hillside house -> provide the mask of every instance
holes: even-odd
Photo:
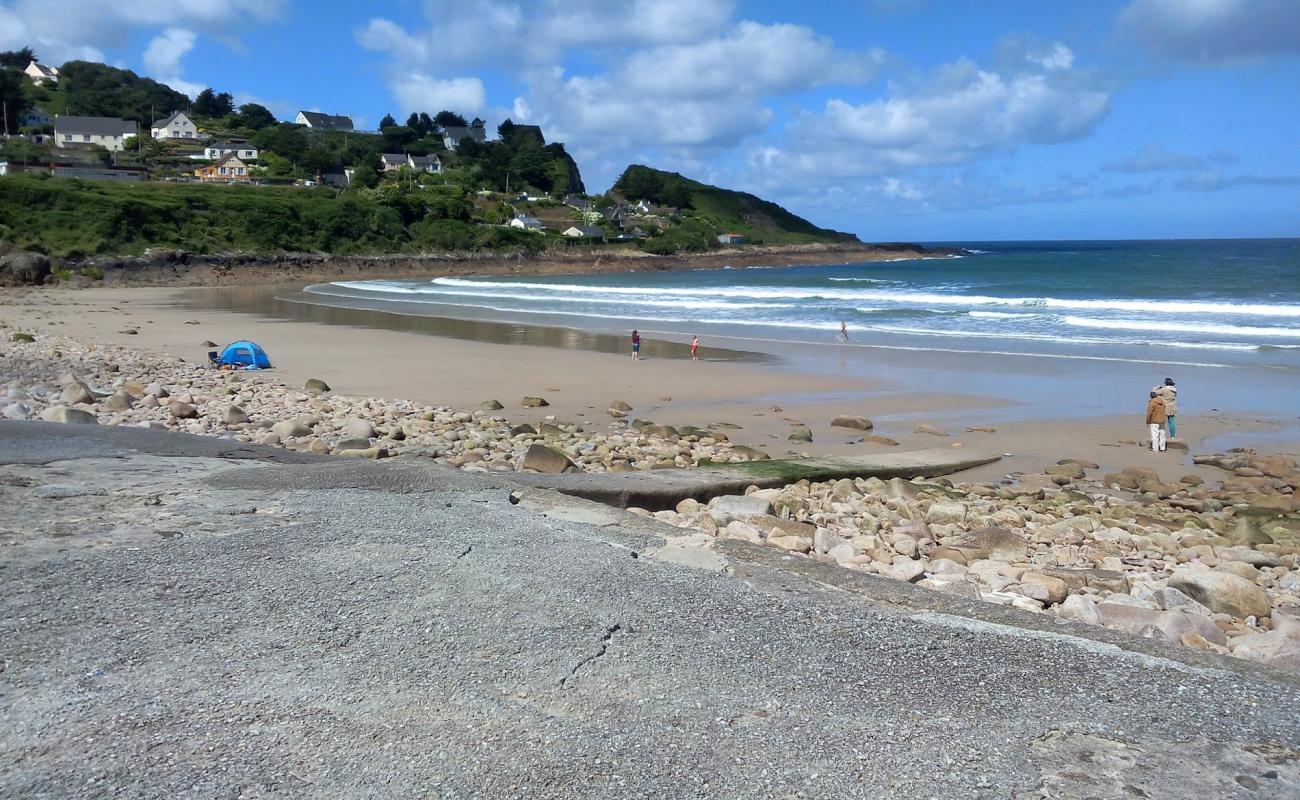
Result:
[[[30,127],[41,127],[50,125],[52,121],[52,117],[42,108],[38,106],[32,106],[26,113],[23,122],[24,125]]]
[[[225,155],[216,162],[196,169],[193,174],[200,182],[213,183],[247,183],[251,178],[249,165],[232,152]]]
[[[259,149],[246,142],[240,141],[211,143],[205,146],[202,156],[206,159],[216,161],[229,154],[234,154],[242,161],[247,162],[257,160],[259,156]]]
[[[603,228],[592,226],[571,226],[562,232],[563,236],[574,239],[603,239],[605,235]]]
[[[135,122],[116,118],[55,115],[54,122],[56,147],[63,148],[102,146],[111,151],[122,151],[127,138],[137,135],[137,126]]]
[[[742,234],[730,233],[724,233],[717,235],[716,240],[720,245],[741,245],[745,244],[745,238]]]
[[[333,115],[308,111],[299,111],[295,119],[295,124],[303,125],[313,130],[353,132],[354,128],[353,120],[347,115]]]
[[[470,139],[480,144],[486,142],[486,132],[484,120],[476,119],[468,126],[453,126],[444,128],[443,140],[446,148],[453,151],[457,149],[461,141]]]
[[[46,65],[33,60],[29,64],[24,70],[24,74],[35,84],[57,83],[60,76],[59,69]]]
[[[586,212],[594,208],[594,204],[587,198],[571,194],[564,197],[563,201],[563,205],[570,207],[581,212]]]
[[[380,155],[381,163],[381,171],[387,173],[408,165],[406,153],[394,154],[385,153]]]
[[[154,121],[150,126],[151,136],[156,140],[192,140],[199,137],[199,133],[195,124],[184,111],[173,111],[168,116]]]
[[[509,227],[525,230],[534,230],[538,231],[542,230],[543,226],[540,220],[535,217],[526,214],[517,216],[508,223]]]
[[[442,174],[442,165],[439,157],[435,154],[431,154],[426,156],[421,156],[407,155],[408,165],[417,171],[432,174]]]

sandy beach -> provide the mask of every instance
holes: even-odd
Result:
[[[642,360],[634,362],[622,352],[625,342],[580,331],[441,319],[440,336],[427,333],[431,321],[378,313],[304,307],[268,299],[295,294],[293,288],[195,289],[143,288],[35,289],[6,291],[0,317],[10,329],[57,334],[92,343],[115,344],[206,363],[209,340],[220,345],[239,339],[257,340],[272,355],[276,377],[292,387],[312,377],[323,379],[339,394],[413,401],[472,410],[493,399],[505,406],[499,413],[516,422],[536,422],[543,416],[603,427],[613,422],[604,410],[615,400],[632,405],[630,416],[668,425],[726,424],[730,440],[759,447],[774,457],[887,452],[890,445],[859,441],[863,432],[832,427],[829,420],[841,414],[871,418],[875,426],[869,433],[899,442],[898,449],[950,446],[1010,455],[965,477],[982,481],[1017,472],[1035,473],[1067,456],[1096,462],[1104,469],[1144,466],[1179,473],[1195,470],[1186,451],[1152,454],[1137,444],[1144,434],[1139,403],[1147,386],[1136,384],[1133,414],[1091,413],[1079,384],[1101,395],[1115,390],[1116,369],[1032,359],[981,364],[946,354],[802,348],[755,354],[730,342],[706,341],[703,360],[691,363],[685,343],[647,337]],[[1252,408],[1206,407],[1196,399],[1193,379],[1179,422],[1191,452],[1251,445],[1286,455],[1300,452],[1295,418]],[[523,396],[542,396],[551,404],[543,410],[520,407]],[[802,426],[811,433],[812,442],[790,441],[789,434]],[[927,426],[947,435],[917,432]]]

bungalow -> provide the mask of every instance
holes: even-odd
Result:
[[[337,131],[350,132],[354,130],[353,120],[347,115],[331,115],[318,112],[300,111],[295,118],[295,124],[303,125],[314,130]]]
[[[440,159],[436,154],[424,156],[418,156],[408,155],[407,159],[409,166],[418,171],[433,174],[441,174],[442,170],[442,165]]]
[[[241,160],[247,162],[259,159],[259,150],[245,141],[231,141],[208,144],[204,150],[203,157],[212,160],[218,160],[229,154],[234,154]]]
[[[518,215],[508,223],[509,227],[525,230],[535,230],[540,231],[543,227],[542,223],[536,218],[526,214],[524,215]]]
[[[446,148],[453,151],[457,149],[461,141],[470,139],[480,144],[486,142],[486,132],[484,120],[476,119],[468,126],[452,126],[444,128],[443,140]]]
[[[55,137],[55,146],[61,148],[100,145],[111,151],[122,151],[127,138],[137,135],[137,126],[135,122],[116,118],[56,115],[54,119]]]
[[[581,212],[586,212],[595,206],[588,198],[577,195],[570,194],[565,196],[563,200],[563,205],[573,208]]]
[[[603,239],[605,234],[603,229],[599,227],[589,226],[571,226],[563,231],[562,235],[569,238],[578,239]]]
[[[42,64],[34,60],[32,60],[23,72],[33,84],[53,83],[57,83],[61,74],[57,68]]]
[[[201,167],[193,172],[194,176],[201,182],[236,183],[245,183],[250,181],[249,166],[233,153],[228,153],[215,163]]]
[[[381,171],[385,173],[397,170],[402,167],[408,166],[407,156],[405,153],[397,154],[391,154],[385,153],[380,155],[381,163]]]
[[[198,129],[185,112],[181,111],[174,111],[168,116],[153,122],[151,126],[151,135],[155,140],[174,139],[194,139],[198,137]]]
[[[745,238],[742,234],[728,233],[722,233],[717,236],[716,240],[719,244],[726,245],[743,245],[745,242]]]

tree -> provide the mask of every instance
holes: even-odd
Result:
[[[0,153],[5,159],[13,162],[30,163],[38,160],[38,152],[36,146],[31,142],[25,139],[11,139],[5,141],[3,147],[0,147]]]
[[[143,78],[128,70],[123,70],[94,62],[69,61],[60,68],[59,91],[63,94],[66,108],[73,109],[80,115],[118,117],[135,121],[147,126],[155,119],[172,111],[184,109],[190,101],[187,96],[151,79]]]
[[[379,173],[373,166],[368,163],[363,163],[356,167],[353,174],[352,183],[367,188],[373,188],[379,184]]]
[[[451,127],[468,127],[468,123],[463,116],[451,111],[444,110],[438,112],[432,120],[439,126],[444,129]]]
[[[437,125],[431,117],[425,112],[420,112],[419,119],[419,133],[421,138],[426,137],[434,133],[437,129]]]
[[[227,92],[216,93],[212,88],[205,88],[195,99],[190,111],[195,115],[210,118],[220,118],[232,113],[235,109],[232,95]]]
[[[7,110],[7,114],[0,122],[0,130],[7,134],[12,133],[17,133],[25,118],[28,102],[24,87],[26,80],[25,76],[17,71],[3,68],[0,72],[0,101]]]
[[[239,126],[254,130],[261,130],[276,125],[276,119],[270,110],[260,104],[248,103],[240,106],[238,110],[237,118]]]
[[[397,123],[394,117],[390,114],[385,114],[379,123],[379,131],[391,127],[396,127]]]
[[[12,68],[21,70],[25,68],[33,61],[38,60],[35,52],[29,47],[23,47],[22,49],[14,51],[8,51],[0,52],[0,68]]]
[[[507,119],[499,125],[497,130],[499,138],[504,141],[510,142],[515,132],[516,125],[509,119]]]

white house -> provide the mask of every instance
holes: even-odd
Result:
[[[343,115],[331,115],[317,112],[305,111],[300,111],[295,118],[295,124],[303,125],[314,130],[329,130],[350,132],[354,130],[353,120],[349,116]]]
[[[529,215],[518,215],[508,223],[509,227],[525,230],[535,230],[540,231],[543,227],[542,223],[536,218]]]
[[[55,146],[61,148],[100,145],[112,151],[122,151],[127,138],[137,135],[137,126],[136,122],[115,118],[56,115],[54,119],[55,137]]]
[[[49,83],[55,83],[59,80],[60,74],[57,68],[42,64],[34,60],[29,63],[23,73],[35,84]]]
[[[409,166],[418,171],[433,174],[441,174],[442,170],[442,165],[439,157],[435,154],[424,156],[419,156],[407,155],[407,161]]]
[[[587,226],[571,226],[563,231],[562,235],[566,237],[578,239],[585,238],[604,238],[604,231],[601,227]]]
[[[745,243],[745,238],[742,234],[730,233],[723,233],[716,236],[716,240],[719,244],[726,245],[741,245]]]
[[[195,139],[198,135],[197,128],[185,112],[175,111],[166,117],[155,121],[151,126],[151,135],[155,140],[174,139]]]
[[[246,162],[259,159],[259,150],[246,142],[221,142],[208,144],[204,150],[203,157],[209,160],[216,161],[229,154],[234,154],[241,160]]]

